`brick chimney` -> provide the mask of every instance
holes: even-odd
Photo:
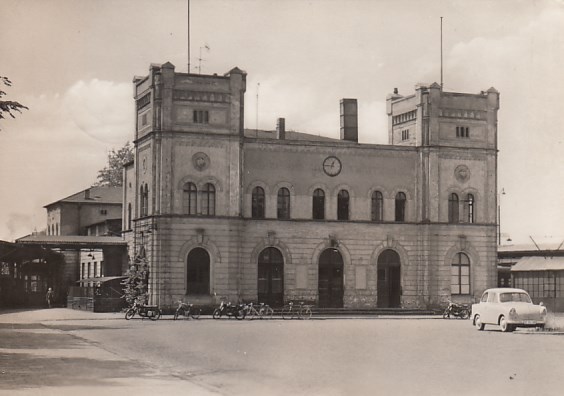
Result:
[[[341,99],[340,104],[340,139],[353,142],[358,142],[358,122],[357,99]]]
[[[285,140],[285,118],[278,118],[277,121],[276,134],[276,138],[279,140]]]

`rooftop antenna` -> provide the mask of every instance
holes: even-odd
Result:
[[[533,236],[529,236],[530,238],[533,242],[539,252],[543,252],[542,251],[536,242],[532,237]],[[543,257],[546,259],[546,256]]]
[[[256,103],[256,136],[258,139],[258,130],[259,112],[259,94],[260,82],[257,83]]]
[[[209,48],[208,44],[203,45],[205,46],[199,48],[199,55],[198,62],[199,60],[198,67],[198,74],[201,74],[201,62],[206,60],[202,58],[202,49],[206,49],[209,53],[210,50],[210,46]]]
[[[440,81],[441,91],[443,88],[443,18],[441,15],[440,20]]]
[[[187,66],[187,72],[190,73],[190,0],[187,0],[187,61],[188,59]]]

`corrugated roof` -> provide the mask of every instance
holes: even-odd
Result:
[[[548,270],[553,271],[564,271],[564,257],[560,256],[554,257],[549,257],[534,256],[530,257],[525,257],[521,259],[513,266],[512,265],[511,271],[544,271]]]
[[[498,252],[511,252],[534,251],[539,251],[539,249],[532,243],[528,244],[520,244],[504,245],[498,246]],[[563,249],[563,246],[561,245],[561,241],[557,242],[548,242],[538,243],[538,247],[540,248],[540,251],[554,251],[558,249],[558,248]]]
[[[48,207],[54,204],[62,202],[83,203],[95,203],[118,204],[122,204],[123,196],[123,188],[121,187],[96,186],[86,189],[67,197],[44,206],[44,207]]]

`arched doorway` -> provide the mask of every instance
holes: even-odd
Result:
[[[331,248],[332,249],[327,249],[321,253],[319,260],[318,288],[319,296],[319,308],[342,308],[343,306],[344,285],[343,278],[343,260],[341,254],[337,249]]]
[[[378,308],[398,308],[402,305],[400,299],[401,293],[401,267],[400,258],[397,252],[388,249],[383,251],[378,257],[377,266],[377,304]]]
[[[197,247],[190,251],[187,258],[187,272],[186,295],[209,295],[210,291],[210,257],[208,252],[205,249]]]
[[[284,262],[282,254],[278,249],[271,247],[265,249],[259,254],[258,263],[258,279],[257,283],[258,297],[259,302],[265,303],[275,307],[283,305],[283,298],[284,286],[283,282],[284,266]]]

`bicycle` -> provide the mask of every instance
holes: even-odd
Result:
[[[274,310],[268,305],[264,303],[260,303],[259,314],[260,312],[261,318],[272,319],[272,318],[274,314]]]
[[[182,315],[187,318],[190,317],[194,319],[199,319],[199,318],[201,314],[201,310],[202,309],[193,307],[193,304],[189,303],[185,303],[182,301],[178,301],[178,307],[175,312],[174,316],[174,320],[177,320],[180,315]]]
[[[245,305],[245,317],[246,317],[250,320],[252,320],[258,317],[258,318],[262,319],[263,313],[264,312],[259,309],[258,311],[255,307],[252,302]]]
[[[307,320],[311,318],[312,314],[311,306],[306,305],[302,302],[300,302],[298,307],[294,307],[294,303],[291,302],[283,308],[282,313],[282,318],[285,320],[294,318]]]

